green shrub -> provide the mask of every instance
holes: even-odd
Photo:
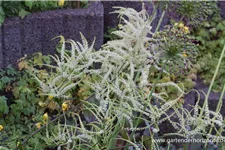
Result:
[[[198,48],[199,50],[199,54],[197,63],[195,67],[198,71],[205,84],[210,84],[212,78],[215,70],[216,69],[216,65],[220,56],[225,40],[224,35],[225,37],[225,21],[221,18],[220,13],[221,12],[215,10],[215,12],[210,20],[206,21],[203,22],[201,27],[195,29],[192,34],[194,35],[199,42]],[[225,81],[224,74],[225,76],[225,61],[223,60],[216,80],[214,84],[213,89],[215,91],[221,91],[223,84]]]

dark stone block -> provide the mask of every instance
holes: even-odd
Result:
[[[41,34],[42,42],[41,40],[42,46],[42,53],[45,54],[53,54],[57,51],[55,49],[57,44],[59,40],[51,40],[54,38],[60,35],[64,35],[64,34],[63,15],[60,13],[57,14],[57,12],[49,12],[51,13],[46,13],[42,14],[41,22]]]
[[[205,95],[200,91],[202,91],[206,94],[207,94],[209,87],[208,85],[203,84],[202,80],[201,79],[197,79],[196,84],[196,90],[198,90],[200,94],[200,105],[202,106],[205,100]],[[220,92],[216,93],[217,92],[211,92],[209,96],[208,101],[209,109],[215,111],[217,107],[217,105],[219,101],[221,93]],[[225,102],[224,104],[225,98],[225,94],[223,97],[223,102],[222,107],[220,112],[225,118]]]
[[[9,64],[15,65],[17,60],[26,54],[32,54],[36,52],[42,52],[45,54],[51,54],[55,53],[55,48],[58,43],[59,39],[55,40],[50,40],[55,37],[61,35],[65,37],[65,39],[72,39],[76,41],[80,41],[80,31],[86,38],[90,44],[96,36],[95,48],[99,49],[103,43],[103,5],[99,2],[90,2],[88,9],[64,9],[49,11],[33,13],[27,16],[23,20],[17,17],[6,19],[2,27],[1,28],[2,32],[0,32],[0,41],[2,41],[0,45],[0,68],[7,66]],[[1,64],[4,62],[4,65]]]
[[[94,3],[90,6],[89,10],[89,14],[87,18],[87,22],[86,31],[87,29],[88,33],[86,33],[88,38],[87,39],[89,42],[90,43],[94,40],[94,36],[96,38],[95,41],[95,46],[96,50],[100,49],[103,43],[104,29],[104,11],[102,3],[100,6],[98,3]]]
[[[0,68],[4,67],[3,66],[3,51],[2,44],[3,42],[2,41],[3,39],[1,35],[2,35],[2,28],[0,28]]]
[[[64,18],[64,24],[65,28],[64,33],[66,39],[72,39],[76,41],[80,41],[80,33],[82,33],[87,39],[87,33],[86,29],[87,23],[84,22],[87,20],[87,16],[83,16],[70,14],[66,14]],[[76,28],[77,25],[79,28],[79,30],[77,29]]]
[[[115,8],[112,7],[117,6],[128,8],[132,8],[136,10],[137,11],[141,11],[142,9],[142,2],[132,1],[127,2],[123,1],[112,1],[108,2],[104,1],[104,3],[102,0],[102,3],[104,7],[104,23],[105,27],[104,28],[104,32],[106,32],[108,28],[114,28],[118,25],[119,21],[118,14],[109,14],[114,11],[115,11]],[[152,31],[156,31],[155,30],[158,24],[160,18],[162,14],[163,10],[161,7],[160,9],[158,9],[156,14],[155,19],[152,23]],[[145,8],[150,15],[153,13],[153,7],[151,2],[149,2],[145,1]],[[160,27],[161,30],[165,24],[166,25],[170,22],[170,18],[169,15],[165,15]]]
[[[20,18],[16,17],[17,18],[6,19],[3,25],[2,30],[3,31],[1,37],[3,34],[3,49],[3,53],[4,67],[10,64],[16,65],[16,61],[20,58],[22,57],[21,52],[23,48],[23,37],[21,33],[22,31],[23,33],[23,26],[22,21]]]
[[[33,17],[34,16],[27,16],[26,20],[25,18],[24,21],[24,29],[25,27],[24,34],[24,44],[23,42],[24,47],[23,51],[23,55],[28,54],[32,54],[36,52],[42,51],[42,28],[41,30],[42,19]]]
[[[224,20],[225,18],[225,1],[219,1],[218,4],[219,7],[221,11],[220,10],[221,15],[223,18]]]

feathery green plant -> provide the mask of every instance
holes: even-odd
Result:
[[[71,112],[74,122],[72,125],[68,124],[58,124],[58,131],[54,132],[48,133],[46,137],[48,142],[50,140],[56,144],[60,150],[63,146],[67,149],[81,149],[85,147],[92,149],[115,149],[118,144],[125,142],[137,149],[145,149],[144,141],[137,138],[136,134],[129,133],[148,129],[152,139],[159,131],[159,125],[167,121],[173,126],[176,132],[167,134],[168,135],[178,135],[183,137],[192,138],[198,135],[208,135],[208,127],[216,128],[215,124],[223,128],[223,118],[219,112],[209,111],[207,101],[202,108],[197,103],[193,108],[192,113],[182,106],[178,105],[179,101],[184,95],[184,90],[174,82],[168,82],[160,83],[148,81],[149,74],[152,68],[156,69],[162,72],[167,71],[162,67],[150,61],[153,59],[159,62],[161,58],[153,52],[157,49],[151,48],[152,53],[147,49],[146,44],[151,44],[155,39],[147,35],[154,35],[151,24],[154,18],[148,14],[144,8],[139,12],[133,9],[129,8],[116,7],[115,13],[119,13],[122,22],[118,31],[112,32],[121,38],[117,40],[109,41],[98,51],[93,50],[94,41],[90,47],[81,33],[82,43],[69,40],[65,41],[64,37],[60,37],[62,46],[60,57],[56,56],[52,56],[57,65],[45,65],[53,69],[52,71],[45,75],[45,78],[41,80],[34,75],[36,79],[39,83],[44,93],[65,100],[71,97],[70,90],[74,89],[86,74],[98,76],[101,80],[93,81],[87,81],[94,92],[94,100],[89,100],[83,101],[83,108],[80,113]],[[163,97],[168,94],[164,92],[157,92],[153,89],[165,87],[172,87],[176,89],[177,97],[173,99],[167,100]],[[92,115],[92,120],[82,120],[81,118],[86,116],[85,111]],[[65,43],[71,43],[71,52],[65,51]],[[101,66],[98,70],[94,68],[92,64],[101,62]],[[151,149],[157,149],[157,144],[151,139]],[[178,120],[171,119],[177,116]],[[217,137],[223,138],[220,133]],[[210,139],[215,136],[210,134]],[[140,119],[141,122],[135,125]],[[172,110],[173,114],[168,112]]]

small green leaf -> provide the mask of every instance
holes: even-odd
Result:
[[[31,13],[23,9],[21,9],[19,13],[19,15],[22,19],[27,15]]]
[[[9,110],[7,103],[7,98],[5,96],[1,96],[0,99],[0,113],[6,114],[10,111]]]
[[[33,4],[34,1],[25,1],[25,6],[26,4],[27,8],[28,6],[31,11]]]

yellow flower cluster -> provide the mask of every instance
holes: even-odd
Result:
[[[189,32],[189,27],[185,26],[184,25],[182,22],[181,23],[177,24],[179,23],[175,23],[174,26],[179,28],[186,34],[190,33]]]
[[[63,111],[67,111],[69,107],[68,103],[64,102],[62,105],[62,109]]]
[[[183,53],[183,57],[185,57],[186,59],[187,55],[184,51]]]
[[[43,123],[40,122],[35,124],[38,129],[41,128],[41,124]]]
[[[36,128],[39,128],[37,129],[41,128],[42,123],[45,124],[46,124],[46,122],[49,118],[48,113],[46,113],[41,117],[43,118],[43,122],[39,122],[35,124]]]
[[[2,125],[0,125],[0,131],[4,129],[4,126]]]
[[[64,4],[65,0],[59,0],[58,3],[58,4],[60,7],[64,6]]]
[[[49,95],[48,98],[49,100],[53,99],[53,95]]]
[[[48,113],[45,113],[43,116],[43,120],[46,121],[48,120]]]

